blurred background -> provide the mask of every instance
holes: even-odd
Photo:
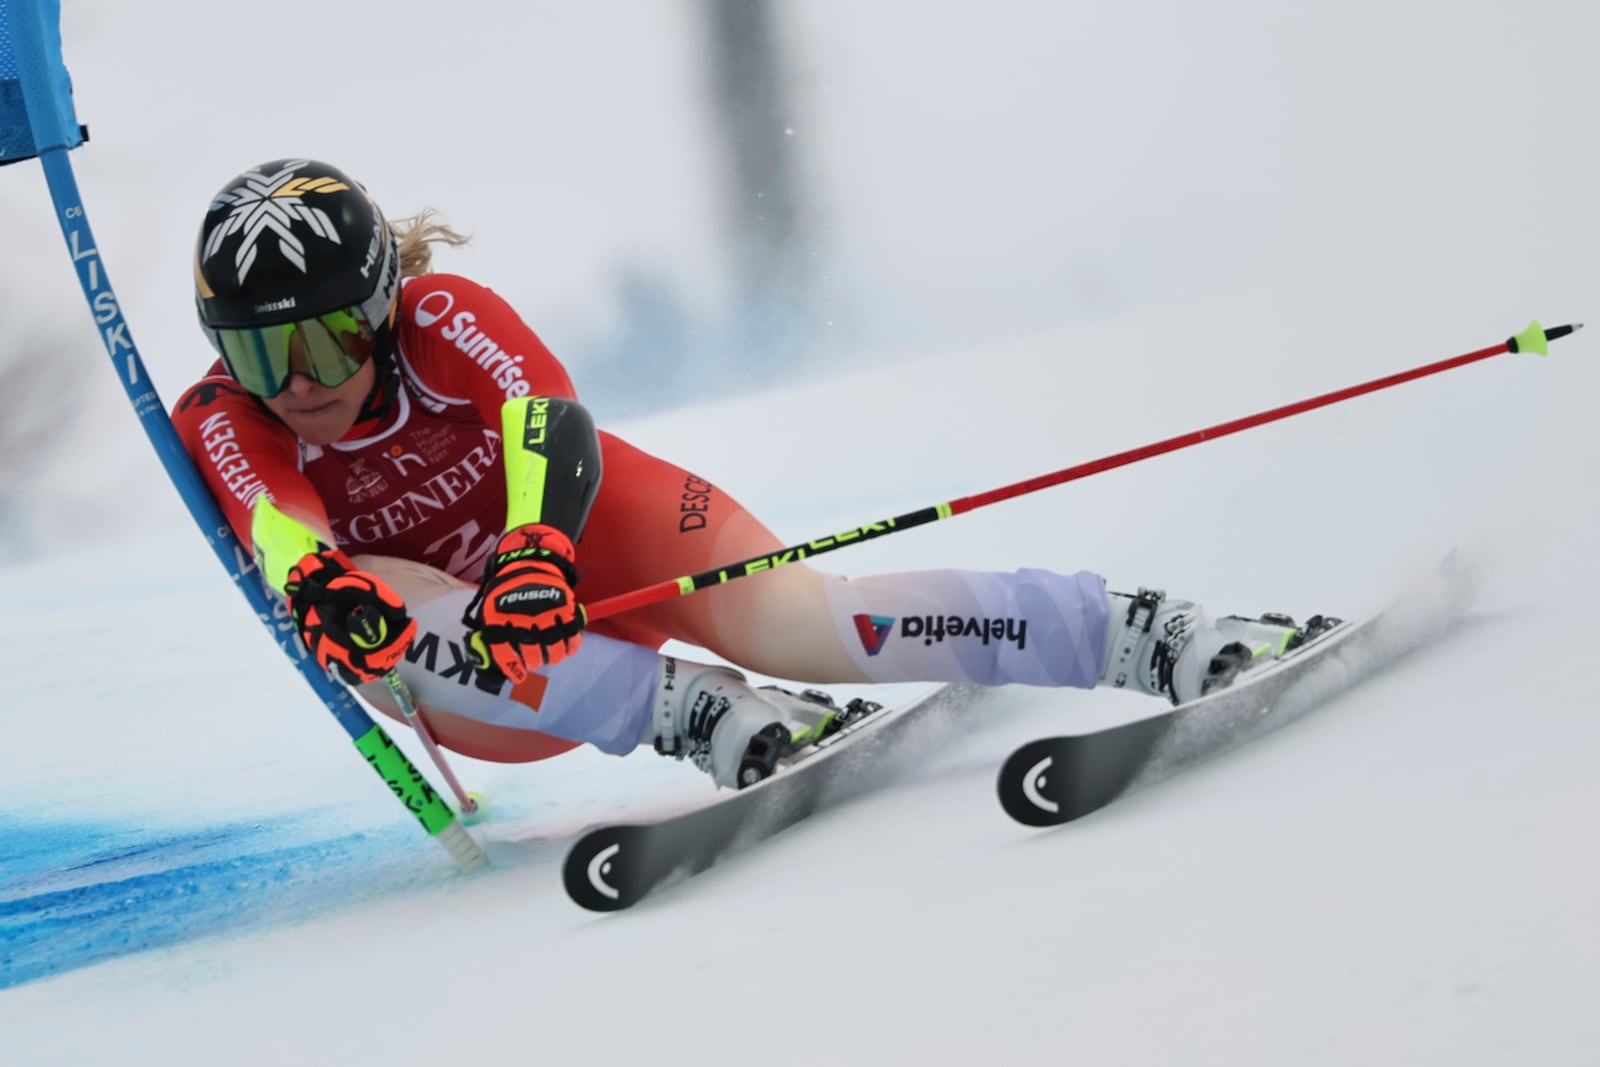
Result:
[[[1330,388],[1499,340],[1534,316],[1580,319],[1593,297],[1600,222],[1592,128],[1597,7],[1574,0],[1277,4],[1261,0],[1132,0],[1119,4],[878,0],[622,0],[598,6],[535,0],[451,3],[285,0],[268,8],[216,0],[64,0],[63,32],[78,110],[93,140],[73,157],[97,239],[140,350],[169,406],[212,357],[193,322],[190,260],[196,227],[212,193],[242,168],[286,154],[326,158],[363,180],[392,218],[433,206],[474,241],[436,260],[505,294],[570,368],[581,395],[606,425],[794,381],[817,381],[976,347],[1050,337],[1059,373],[997,388],[1054,401],[1060,413],[1121,411],[1135,425],[1145,404],[1218,378],[1257,382],[1295,365],[1295,380]],[[0,560],[17,559],[116,530],[186,521],[109,372],[53,220],[37,163],[0,170]],[[762,450],[794,453],[834,430],[825,394],[820,406],[772,412]],[[970,450],[1007,417],[1003,398],[956,444],[929,412],[929,441]],[[1195,367],[1185,339],[1236,337],[1238,361]],[[1027,463],[1019,474],[1043,471],[1142,440],[1131,439]],[[1132,371],[1099,388],[1110,363]],[[871,435],[857,415],[838,431]]]

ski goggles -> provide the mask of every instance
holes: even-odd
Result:
[[[293,322],[254,328],[222,328],[214,330],[225,367],[236,381],[250,393],[263,398],[275,398],[283,389],[292,373],[302,373],[326,388],[343,384],[371,359],[376,347],[376,331],[360,308],[348,308]]]

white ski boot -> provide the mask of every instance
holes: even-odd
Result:
[[[1341,620],[1317,614],[1300,627],[1288,615],[1266,614],[1254,620],[1235,615],[1208,621],[1203,610],[1191,602],[1169,598],[1160,590],[1140,589],[1135,597],[1109,592],[1111,614],[1100,684],[1119,688],[1130,686],[1181,704],[1232,684],[1240,673],[1266,665],[1339,625]]]
[[[692,761],[720,787],[744,788],[772,775],[782,762],[881,706],[857,699],[840,710],[826,694],[809,688],[799,695],[774,687],[754,688],[735,670],[663,657],[648,737],[659,754]]]

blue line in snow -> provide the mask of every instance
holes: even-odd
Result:
[[[317,823],[327,821],[302,815],[265,822],[242,822],[196,827],[142,827],[103,822],[22,823],[0,818],[0,990],[117,957],[217,933],[301,920],[359,898],[370,898],[373,884],[395,886],[393,863],[420,864],[435,857],[415,855],[415,827],[404,823],[380,832],[319,834]]]

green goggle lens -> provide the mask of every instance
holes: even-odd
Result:
[[[324,387],[340,386],[370,360],[377,343],[372,325],[358,309],[345,309],[298,321],[257,328],[217,329],[224,363],[233,378],[248,391],[263,398],[273,398],[282,391],[292,373],[303,373]]]

